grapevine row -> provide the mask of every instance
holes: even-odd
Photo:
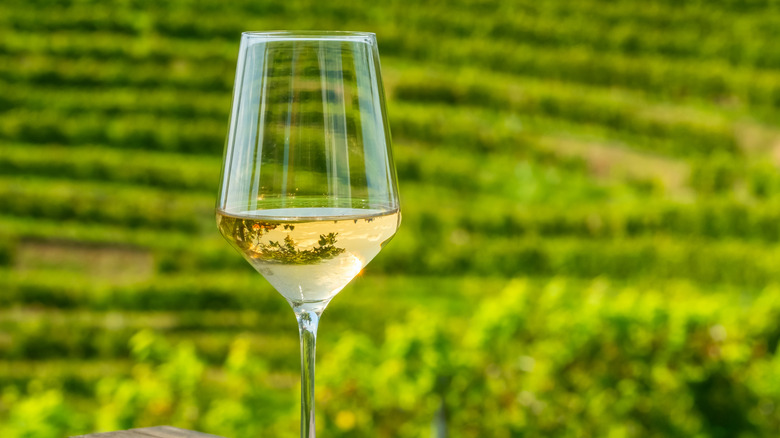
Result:
[[[525,4],[520,13],[508,14],[493,13],[494,19],[478,28],[464,23],[432,5],[416,11],[405,9],[393,10],[394,14],[404,13],[407,25],[421,31],[433,31],[451,38],[472,37],[477,33],[500,39],[526,43],[530,41],[541,47],[560,47],[573,43],[584,44],[597,51],[610,51],[620,53],[655,53],[666,56],[692,58],[725,58],[736,64],[746,64],[758,67],[776,67],[780,61],[780,52],[775,53],[766,39],[753,34],[749,36],[740,34],[739,28],[718,34],[718,38],[706,38],[702,45],[701,33],[720,30],[720,16],[707,16],[706,11],[675,8],[673,14],[656,12],[650,17],[641,17],[641,8],[609,7],[594,4],[572,9],[568,5],[564,14],[559,5],[548,7]],[[142,35],[151,28],[156,32],[171,36],[235,38],[243,29],[235,25],[245,15],[227,16],[223,12],[217,17],[224,20],[216,24],[193,26],[193,19],[188,15],[200,13],[194,8],[179,10],[171,18],[164,9],[158,10],[152,6],[144,9],[153,17],[147,28],[133,21],[125,22],[122,15],[114,15],[91,4],[89,16],[77,6],[64,9],[46,27],[72,30],[112,32]],[[344,20],[346,11],[351,20],[362,21],[366,17],[356,17],[353,9],[345,10],[341,5],[330,3],[316,10],[320,21],[332,16]],[[752,24],[753,29],[768,30],[777,24],[770,16],[757,14],[742,20]],[[15,11],[14,24],[24,29],[37,30],[40,23],[27,21],[23,11]],[[269,27],[262,25],[284,11],[277,10],[258,16],[258,28]],[[100,50],[94,43],[83,48],[87,51]],[[21,50],[12,41],[6,50]],[[193,56],[208,56],[203,53],[192,52]],[[10,41],[22,38],[5,38]],[[674,23],[668,22],[673,15]],[[61,15],[70,18],[67,22]]]

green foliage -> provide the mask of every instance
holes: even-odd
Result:
[[[219,164],[215,158],[151,152],[112,150],[93,146],[89,147],[36,146],[34,155],[30,153],[29,144],[4,145],[4,153],[0,158],[0,170],[3,175],[24,175],[35,174],[41,177],[64,178],[71,180],[101,181],[107,178],[119,183],[176,190],[200,191],[211,194],[216,188],[218,178]],[[181,167],[176,171],[171,171],[170,167],[174,162]]]
[[[95,185],[82,184],[56,180],[51,182],[42,178],[20,184],[17,180],[0,180],[0,199],[4,206],[3,213],[18,216],[29,216],[62,220],[77,220],[85,223],[94,222],[119,224],[129,228],[143,227],[192,231],[198,229],[203,220],[198,213],[208,209],[205,205],[208,198],[192,196],[187,199],[171,193],[146,190],[128,186],[103,184]],[[105,202],[109,198],[113,202]]]
[[[691,186],[701,193],[708,194],[716,194],[728,192],[733,190],[738,177],[740,173],[730,158],[725,156],[719,155],[707,161],[703,161],[697,164],[694,168],[691,177]],[[758,194],[761,195],[765,190],[758,189]]]
[[[96,392],[100,407],[96,414],[94,427],[100,430],[113,430],[129,428],[138,425],[172,423],[189,428],[206,428],[232,436],[241,436],[260,432],[260,428],[279,413],[287,410],[289,403],[280,402],[280,398],[269,398],[268,389],[264,383],[268,372],[264,363],[248,355],[248,340],[240,337],[233,341],[224,365],[208,374],[206,366],[198,356],[193,345],[187,341],[173,347],[147,330],[136,333],[130,340],[131,349],[138,363],[129,378],[106,378],[97,383]]]
[[[399,234],[328,308],[319,334],[318,431],[333,437],[418,437],[445,425],[450,437],[762,437],[780,434],[779,284],[780,196],[778,165],[780,90],[777,3],[770,1],[648,2],[588,0],[407,2],[299,1],[134,1],[7,0],[0,7],[0,322],[0,436],[41,438],[170,423],[226,436],[290,436],[298,428],[298,340],[289,306],[217,233],[213,210],[240,31],[279,28],[367,30],[377,32],[401,192],[403,221]],[[311,262],[338,252],[337,236],[323,236],[316,250],[298,251],[290,240],[265,246],[265,256],[286,262]],[[314,120],[323,109],[304,107]]]
[[[697,155],[702,156],[715,152],[730,154],[741,154],[733,131],[727,123],[704,123],[710,121],[674,120],[660,120],[649,113],[641,105],[623,100],[606,98],[602,93],[584,93],[581,87],[562,87],[554,89],[542,86],[525,86],[522,93],[507,93],[507,84],[497,78],[497,82],[486,82],[483,74],[463,75],[459,78],[433,77],[410,77],[395,87],[396,97],[402,101],[446,103],[450,105],[498,108],[518,114],[523,114],[525,119],[544,117],[585,124],[597,124],[608,128],[618,135],[630,135],[633,139],[644,136],[652,139],[645,147],[654,151],[683,156]]]
[[[319,246],[306,250],[302,250],[298,249],[294,241],[289,235],[285,237],[284,244],[274,241],[270,241],[267,245],[261,244],[259,253],[261,258],[272,263],[291,264],[313,264],[330,259],[343,252],[345,249],[335,247],[337,233],[330,233],[327,235],[321,235],[318,244]]]
[[[218,220],[218,227],[221,233],[246,256],[268,263],[291,264],[299,265],[310,264],[315,264],[331,259],[345,251],[345,249],[336,246],[338,233],[330,233],[319,236],[318,245],[309,249],[300,249],[288,233],[285,237],[283,243],[269,240],[267,243],[261,239],[264,234],[279,227],[278,223],[227,216],[220,216]],[[284,224],[284,230],[294,231],[295,225]]]
[[[26,438],[49,437],[53,438],[63,436],[74,430],[83,429],[87,419],[69,406],[61,389],[47,385],[41,381],[37,380],[30,383],[25,394],[20,393],[15,387],[7,387],[0,398],[0,406],[6,407],[0,411],[4,413],[7,419],[4,423],[0,424],[0,435]]]
[[[14,252],[14,247],[12,239],[8,237],[0,235],[0,266],[8,265],[11,264],[12,259]]]
[[[754,297],[700,293],[683,282],[662,290],[614,287],[604,280],[596,280],[583,288],[558,278],[544,284],[516,281],[484,304],[466,321],[452,321],[427,310],[389,327],[384,344],[376,345],[360,335],[341,340],[336,352],[321,364],[325,393],[328,433],[341,436],[364,436],[374,430],[385,430],[384,422],[399,424],[393,436],[418,436],[426,431],[440,399],[444,402],[452,436],[680,436],[759,436],[780,426],[777,416],[769,407],[777,397],[777,384],[762,382],[777,362],[773,353],[777,343],[776,330],[770,321],[780,313],[780,302],[773,287]],[[344,373],[338,364],[354,364],[356,372]],[[367,381],[363,370],[374,376]]]
[[[780,299],[775,287],[744,297],[731,291],[702,293],[687,282],[671,283],[662,288],[619,286],[601,278],[584,284],[560,278],[542,282],[514,281],[467,316],[445,317],[431,310],[419,310],[388,326],[381,342],[356,332],[342,334],[320,363],[318,403],[324,432],[336,436],[418,436],[425,433],[441,403],[453,436],[574,436],[582,434],[596,436],[759,436],[780,426],[780,421],[771,406],[780,394],[775,354],[778,337],[774,322],[780,313]],[[3,398],[14,401],[8,418],[29,418],[30,413],[52,420],[45,425],[8,422],[12,436],[56,436],[56,432],[86,427],[107,430],[167,422],[236,437],[282,430],[295,424],[295,388],[268,388],[268,366],[250,351],[250,340],[240,335],[232,341],[226,359],[215,368],[208,368],[188,341],[173,345],[146,329],[133,334],[129,346],[136,363],[129,377],[107,377],[96,383],[95,394],[101,406],[89,420],[71,413],[59,390],[43,390],[40,381],[23,396],[11,388]]]

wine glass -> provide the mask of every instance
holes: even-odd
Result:
[[[257,271],[261,273],[292,306],[298,321],[301,344],[302,384],[301,437],[315,438],[314,405],[314,372],[316,335],[320,316],[332,298],[348,284],[394,235],[400,223],[399,200],[376,39],[374,33],[354,32],[244,32],[241,38],[231,113],[216,211],[218,230]]]

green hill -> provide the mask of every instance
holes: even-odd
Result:
[[[403,225],[396,237],[326,311],[320,334],[318,378],[319,429],[327,437],[418,437],[445,423],[451,437],[607,436],[612,437],[765,437],[780,434],[780,327],[780,173],[780,3],[771,0],[696,2],[466,0],[403,2],[197,0],[147,1],[5,0],[0,7],[0,436],[41,438],[168,423],[227,436],[294,436],[297,432],[298,353],[295,320],[285,301],[219,236],[214,221],[214,207],[241,31],[281,29],[362,30],[377,33],[401,191]]]

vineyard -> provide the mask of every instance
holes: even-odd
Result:
[[[332,437],[634,437],[767,437],[780,435],[780,3],[773,0],[686,2],[475,0],[400,2],[213,0],[149,1],[4,0],[0,8],[0,437],[43,438],[165,424],[231,437],[296,436],[298,427],[299,365],[297,323],[287,303],[218,235],[214,209],[241,31],[281,29],[361,30],[377,33],[401,194],[403,224],[397,236],[333,302],[323,316],[318,347],[318,431]]]

